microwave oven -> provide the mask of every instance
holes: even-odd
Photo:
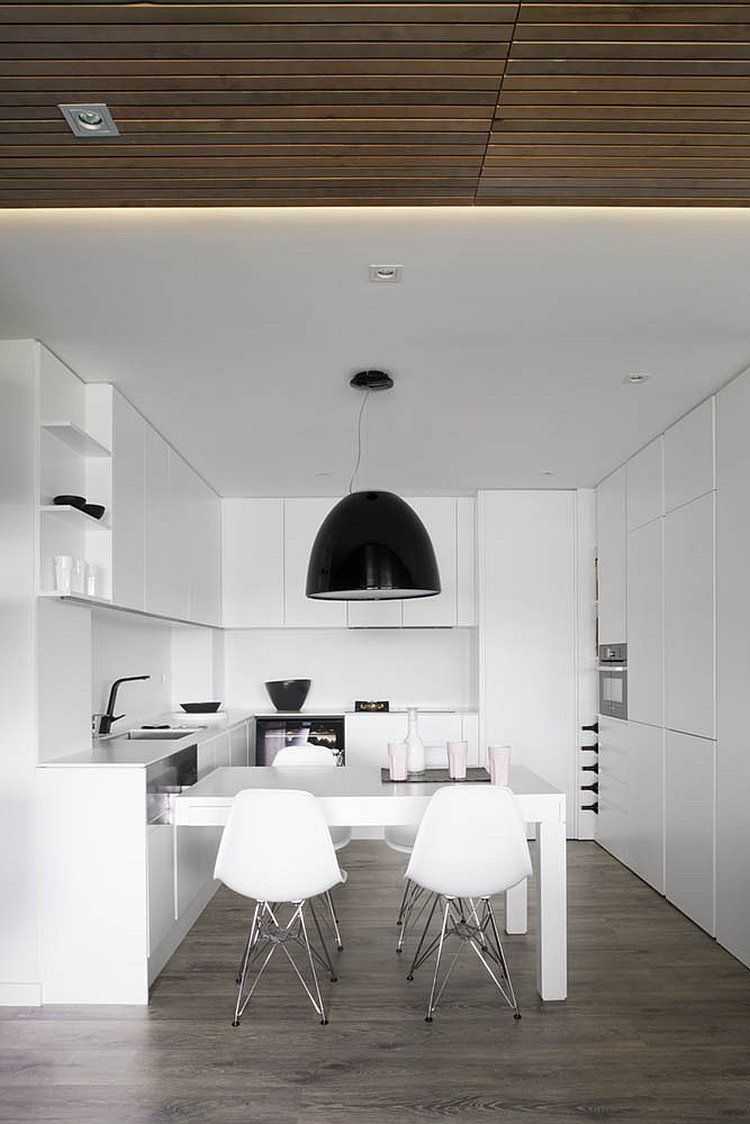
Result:
[[[627,720],[628,708],[627,671],[627,643],[599,645],[599,713],[604,716]]]

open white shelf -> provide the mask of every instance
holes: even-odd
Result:
[[[52,505],[44,505],[40,506],[40,513],[58,518],[76,528],[98,528],[107,530],[111,527],[105,517],[97,519],[78,508],[71,505]]]
[[[85,456],[107,458],[111,457],[111,451],[75,424],[69,421],[46,421],[42,423],[42,428],[64,443],[75,452]]]

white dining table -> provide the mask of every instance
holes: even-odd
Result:
[[[329,826],[376,827],[419,823],[433,793],[447,782],[416,782],[394,783],[382,780],[380,768],[352,766],[334,769],[254,766],[217,768],[174,800],[174,823],[184,826],[213,826],[225,824],[235,795],[243,789],[300,789],[312,793],[319,801]],[[544,1001],[557,1001],[567,999],[566,841],[565,794],[522,765],[510,765],[509,786],[517,797],[525,823],[535,826],[537,842],[534,878],[537,908],[537,990]],[[510,934],[527,932],[527,890],[525,881],[507,893],[505,928]]]

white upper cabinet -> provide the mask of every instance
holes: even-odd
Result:
[[[635,722],[661,726],[663,721],[663,519],[656,519],[630,532],[628,538],[627,622],[628,652],[628,717]]]
[[[177,603],[173,595],[172,552],[173,535],[169,472],[169,448],[157,432],[147,425],[145,435],[144,479],[145,483],[144,527],[145,585],[145,608],[148,612],[170,616],[175,614]]]
[[[714,888],[715,770],[716,743],[712,740],[666,731],[665,787],[665,888],[667,899],[710,934],[715,934]]]
[[[599,644],[605,644],[627,642],[626,620],[626,468],[622,467],[605,479],[597,488],[596,516],[597,520],[598,592]]]
[[[712,492],[668,513],[665,522],[665,579],[664,583],[665,645],[665,725],[670,729],[707,738],[715,737],[714,620],[714,493]]]
[[[338,500],[327,498],[293,498],[284,500],[285,588],[285,624],[289,627],[345,627],[347,619],[346,602],[311,599],[306,597],[305,590],[308,565],[312,545],[322,522]]]
[[[477,622],[476,535],[476,500],[472,497],[459,497],[456,501],[456,519],[457,539],[456,562],[456,626],[475,626]]]
[[[187,500],[187,540],[190,544],[187,569],[189,577],[189,620],[204,624],[219,625],[221,618],[221,598],[220,594],[221,572],[221,514],[219,498],[194,470],[183,461],[186,472],[185,481]],[[178,552],[182,552],[182,545],[178,540],[175,545]]]
[[[661,435],[628,461],[626,468],[627,478],[627,529],[631,531],[663,515],[664,510],[663,497],[663,439]]]
[[[408,599],[403,602],[403,625],[409,627],[448,627],[456,625],[456,545],[457,539],[456,516],[456,499],[449,497],[410,498],[406,500],[425,525],[435,551],[441,582],[441,593],[433,597]]]
[[[222,586],[224,627],[281,627],[284,623],[284,500],[269,498],[247,499],[222,499]]]
[[[714,399],[709,399],[667,430],[664,436],[665,511],[670,511],[710,491],[715,487],[714,472]]]
[[[147,423],[122,395],[115,391],[113,407],[112,523],[112,540],[113,600],[116,604],[135,609],[145,609],[145,556],[144,533],[145,473],[145,444]]]

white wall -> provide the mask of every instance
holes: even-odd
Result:
[[[115,725],[114,731],[123,731],[150,719],[159,713],[169,711],[171,706],[171,625],[167,622],[103,610],[94,610],[92,620],[92,713],[105,711],[111,684],[117,678],[147,674],[152,677],[147,681],[121,684],[116,703],[116,713],[125,715],[122,721]]]
[[[35,346],[24,341],[0,343],[0,532],[3,538],[0,553],[0,701],[3,717],[3,744],[0,756],[0,902],[3,921],[0,925],[0,1003],[40,1003],[37,945],[35,771],[36,764],[34,582],[35,567],[34,508],[35,485],[34,453],[36,446],[34,386]]]
[[[387,699],[393,709],[411,705],[424,707],[477,708],[475,656],[476,632],[471,629],[286,630],[229,630],[225,635],[225,706],[268,711],[274,709],[264,688],[265,681],[292,678],[311,678],[312,684],[305,710],[352,709],[355,699]]]
[[[216,701],[224,702],[223,632],[219,629],[197,628],[177,625],[172,628],[171,643],[171,688],[172,710],[178,712],[181,702]]]

